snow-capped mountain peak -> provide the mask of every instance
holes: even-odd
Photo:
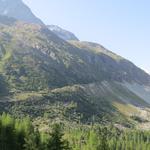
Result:
[[[50,30],[55,34],[62,39],[66,41],[72,40],[79,41],[79,39],[72,33],[71,32],[61,28],[59,26],[55,25],[49,25],[47,26],[49,29]]]

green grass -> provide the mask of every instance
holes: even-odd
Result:
[[[127,104],[123,103],[125,104],[117,102],[113,102],[113,104],[118,110],[118,111],[127,116],[130,116],[134,114],[138,114],[139,112],[137,108],[130,104]]]
[[[20,92],[22,93],[18,93],[14,94],[13,98],[14,100],[23,101],[31,99],[35,99],[36,100],[40,98],[42,98],[42,94],[41,94],[37,92]]]
[[[124,59],[120,56],[106,49],[102,46],[98,44],[94,43],[87,42],[73,41],[69,41],[69,42],[77,47],[88,51],[93,52],[96,54],[104,54],[112,58],[117,61]]]

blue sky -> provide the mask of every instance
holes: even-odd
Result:
[[[150,0],[23,0],[32,10],[34,14],[43,20],[47,24],[55,24],[60,26],[75,33],[78,38],[83,41],[91,41],[96,42],[101,44],[110,50],[130,60],[140,67],[150,72],[150,11]]]

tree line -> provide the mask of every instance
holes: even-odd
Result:
[[[49,132],[44,132],[40,131],[35,127],[33,126],[31,121],[30,121],[29,117],[22,119],[15,119],[7,114],[3,113],[0,117],[0,150],[150,150],[150,131],[128,130],[120,130],[116,128],[112,127],[106,127],[98,125],[87,126],[85,125],[80,125],[75,127],[71,127],[63,128],[58,124],[52,125]]]
[[[107,127],[98,125],[95,125],[95,126],[80,128],[72,129],[69,131],[68,132],[68,138],[69,142],[73,148],[73,150],[150,150],[150,131],[143,131],[131,129],[121,130],[112,126]]]
[[[63,139],[63,133],[61,130],[60,126],[57,124],[53,126],[52,131],[50,134],[42,134],[38,131],[39,130],[34,128],[29,118],[28,117],[24,119],[15,119],[13,118],[9,115],[4,113],[0,118],[0,150],[71,150],[67,141]]]

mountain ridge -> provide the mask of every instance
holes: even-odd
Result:
[[[71,32],[63,29],[60,27],[56,25],[47,25],[47,26],[49,29],[50,30],[55,34],[62,39],[66,41],[72,40],[79,41],[79,39],[74,35],[75,34]]]
[[[24,21],[31,23],[35,23],[37,24],[44,25],[44,23],[38,18],[33,14],[29,7],[28,8],[26,4],[25,6],[25,3],[21,0],[0,0],[0,15],[16,18],[16,19]]]

